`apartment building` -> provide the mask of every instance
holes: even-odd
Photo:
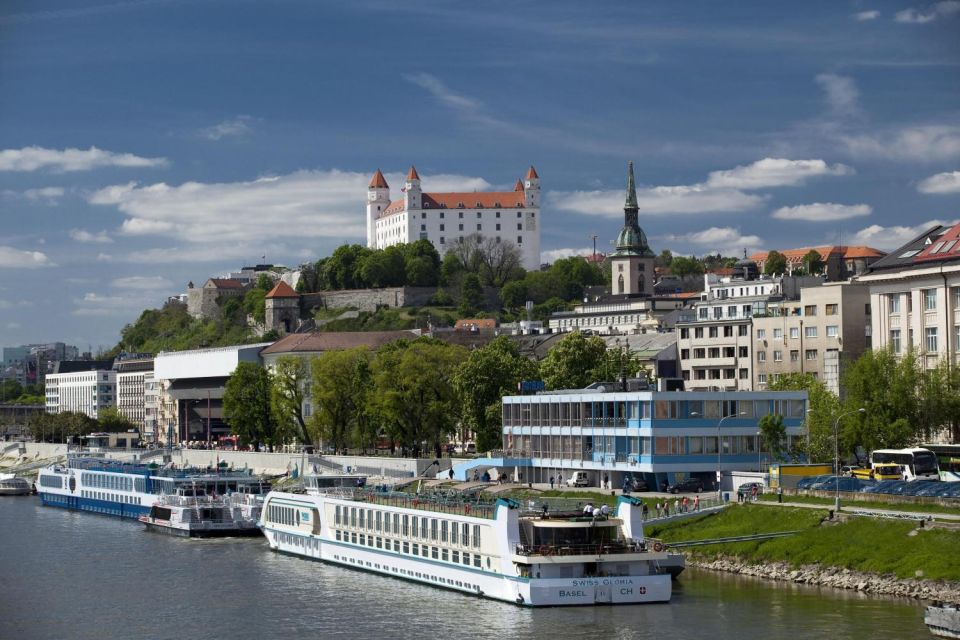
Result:
[[[148,376],[152,381],[152,376],[154,364],[152,354],[123,354],[114,363],[114,369],[116,373],[117,397],[117,407],[119,412],[138,428],[142,435],[146,433],[146,385]]]
[[[116,372],[108,369],[93,369],[93,370],[48,374],[46,378],[45,395],[46,413],[81,412],[96,420],[104,409],[116,405]]]

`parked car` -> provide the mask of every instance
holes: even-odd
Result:
[[[689,478],[680,481],[673,485],[668,487],[668,492],[672,494],[696,492],[698,493],[703,490],[703,484],[702,480],[694,478]]]
[[[567,486],[574,487],[586,487],[592,485],[590,474],[586,471],[574,471],[565,481]]]
[[[644,492],[649,490],[647,483],[642,478],[628,474],[625,478],[623,487],[624,491]]]

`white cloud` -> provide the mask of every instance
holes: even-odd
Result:
[[[859,91],[853,79],[848,77],[830,73],[818,74],[815,79],[824,91],[827,103],[834,114],[840,116],[848,116],[857,114],[857,104],[859,96]]]
[[[78,316],[128,316],[132,313],[138,313],[146,308],[151,308],[156,303],[149,294],[116,296],[103,295],[93,292],[88,292],[81,298],[73,300],[75,307],[70,314]]]
[[[114,279],[111,284],[113,287],[121,289],[144,290],[161,290],[171,288],[173,285],[171,281],[161,276],[132,276]]]
[[[932,5],[925,10],[920,10],[913,8],[909,8],[896,13],[894,19],[896,22],[909,24],[923,24],[931,22],[943,17],[948,17],[960,12],[960,1],[956,0],[943,0]]]
[[[664,242],[679,243],[677,255],[682,254],[684,248],[691,249],[690,254],[695,255],[715,254],[719,253],[723,255],[739,255],[745,249],[749,252],[761,249],[764,245],[763,239],[755,235],[744,235],[737,229],[730,227],[713,227],[704,230],[685,234],[670,234],[660,237]]]
[[[852,167],[841,164],[829,165],[822,159],[796,160],[777,158],[764,158],[749,165],[739,166],[731,170],[715,171],[710,173],[706,184],[711,187],[741,189],[749,190],[785,186],[796,186],[804,184],[808,178],[820,176],[841,176],[855,173]]]
[[[593,252],[592,248],[559,248],[561,249],[546,250],[541,252],[541,262],[546,263],[552,263],[558,260],[575,256],[585,257],[589,257]]]
[[[286,175],[261,178],[247,182],[221,183],[186,182],[178,186],[161,183],[142,186],[132,183],[107,187],[87,196],[90,204],[114,206],[128,215],[118,230],[122,235],[157,236],[176,239],[183,243],[179,248],[156,248],[127,256],[130,261],[156,263],[180,260],[221,260],[229,257],[244,258],[264,252],[276,254],[269,247],[287,248],[283,241],[301,242],[322,238],[355,242],[366,236],[365,212],[362,203],[372,173],[330,171],[301,171]],[[488,190],[492,185],[482,178],[449,174],[430,175],[421,173],[423,189],[428,192]],[[405,173],[387,173],[394,198],[401,196],[398,186],[402,184]]]
[[[17,322],[10,322],[6,323],[5,328],[13,330],[21,328],[21,324]]]
[[[762,204],[766,198],[731,189],[715,189],[700,185],[685,186],[663,186],[641,189],[637,191],[639,210],[644,215],[697,214],[717,212],[734,212],[754,209]],[[617,218],[623,216],[624,194],[622,189],[610,190],[559,192],[549,192],[548,196],[551,208],[578,214]]]
[[[109,237],[106,231],[101,231],[98,233],[92,233],[86,230],[80,229],[73,229],[69,231],[69,236],[75,241],[83,243],[99,243],[103,244],[108,243],[112,243],[113,239]]]
[[[74,148],[69,148],[62,150],[50,149],[37,146],[31,146],[20,149],[8,149],[0,150],[0,171],[15,171],[22,172],[48,168],[57,172],[69,172],[90,170],[101,167],[162,167],[168,164],[166,158],[147,158],[128,153],[117,153],[99,149],[93,146],[85,150]]]
[[[862,21],[868,21],[876,19],[880,16],[880,12],[876,10],[871,10],[867,11],[859,12],[853,15],[855,20]]]
[[[97,254],[96,260],[99,262],[111,262],[113,259],[111,255],[110,254],[102,253],[103,252]]]
[[[63,197],[65,189],[61,187],[45,187],[43,188],[28,189],[23,192],[23,196],[27,199],[33,202],[38,202],[50,205],[56,204],[59,199]]]
[[[834,203],[814,203],[789,207],[781,207],[772,213],[770,217],[781,220],[813,222],[828,222],[870,215],[873,208],[866,204],[847,205]]]
[[[7,246],[0,246],[0,267],[9,268],[23,268],[28,269],[55,266],[44,253],[35,251],[25,251]]]
[[[960,193],[960,171],[938,173],[923,180],[919,183],[917,188],[919,192],[929,194],[945,194]]]
[[[886,227],[879,225],[871,225],[860,230],[849,240],[850,244],[865,245],[888,251],[898,248],[916,237],[920,234],[937,225],[951,225],[956,223],[937,220],[931,220],[914,226],[894,226]]]
[[[407,75],[406,79],[426,90],[440,102],[446,106],[457,111],[475,113],[483,106],[480,101],[458,93],[451,89],[435,76],[422,72],[414,74]]]
[[[921,125],[898,129],[880,134],[852,136],[841,136],[840,140],[853,156],[865,158],[883,158],[897,160],[911,160],[924,162],[948,160],[960,156],[960,126],[952,125]]]
[[[216,141],[228,137],[240,137],[248,135],[252,130],[249,123],[254,120],[249,116],[241,115],[234,118],[200,130],[199,135],[207,139]]]

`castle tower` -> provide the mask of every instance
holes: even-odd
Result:
[[[540,190],[539,177],[534,167],[531,165],[529,168],[524,180],[525,203],[526,207],[539,207],[540,195]]]
[[[406,178],[404,190],[405,211],[420,209],[422,204],[422,196],[420,178],[415,167],[412,164]]]
[[[638,205],[634,175],[633,162],[628,163],[628,177],[626,197],[624,209],[624,225],[618,236],[615,244],[616,250],[611,259],[612,271],[611,293],[617,295],[652,295],[654,290],[654,254],[648,245],[646,236],[638,224]]]
[[[367,244],[368,248],[376,248],[376,221],[382,211],[388,207],[390,202],[390,188],[379,168],[372,178],[368,186],[367,209]]]
[[[275,330],[281,335],[294,331],[298,327],[300,316],[300,311],[299,307],[300,297],[287,283],[280,280],[265,296],[265,327],[267,331]]]

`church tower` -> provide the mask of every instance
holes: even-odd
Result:
[[[539,207],[540,191],[539,177],[534,167],[531,164],[525,177],[524,184],[525,206],[529,208]]]
[[[367,211],[367,247],[375,249],[377,247],[376,236],[376,222],[382,211],[388,207],[390,202],[390,188],[379,168],[372,178],[368,186]]]
[[[615,246],[616,250],[611,259],[612,272],[611,293],[615,295],[635,295],[652,296],[654,291],[654,254],[648,245],[646,236],[638,224],[638,205],[634,175],[633,161],[628,163],[628,178],[624,214],[624,225],[616,240]]]

